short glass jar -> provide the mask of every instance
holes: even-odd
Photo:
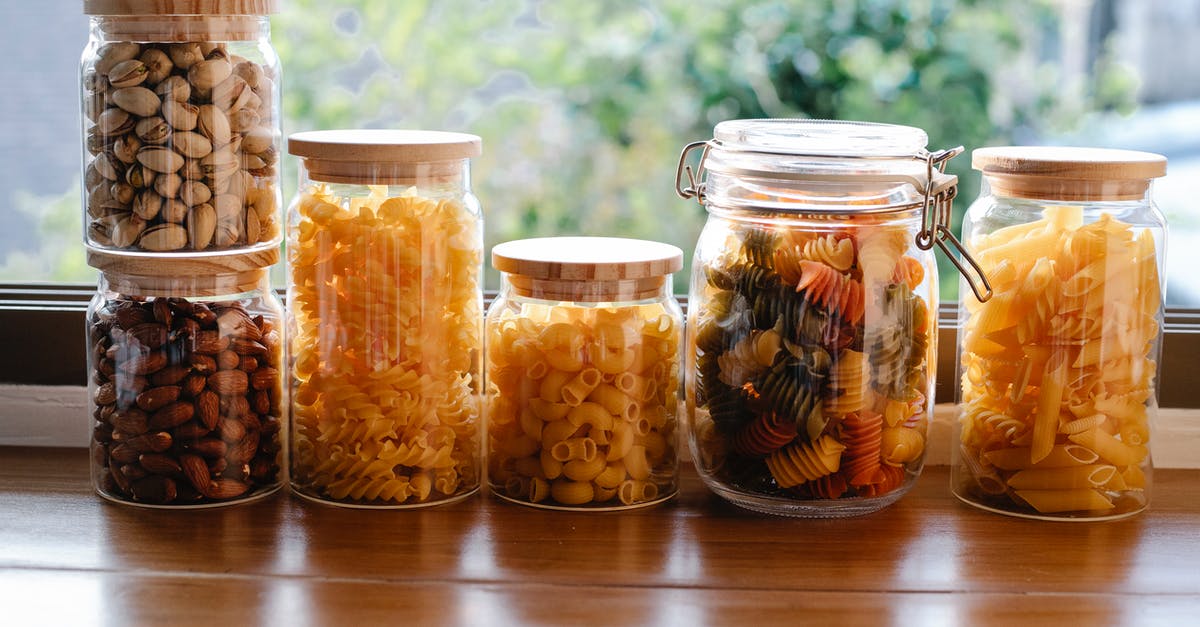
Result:
[[[282,486],[284,436],[282,369],[282,307],[271,288],[266,268],[278,260],[277,250],[238,255],[173,259],[169,266],[147,257],[127,257],[90,249],[87,263],[101,270],[98,290],[88,309],[87,324],[90,410],[92,414],[91,473],[94,489],[107,500],[151,507],[205,507],[259,499]]]
[[[372,507],[414,507],[456,501],[477,491],[481,480],[480,410],[482,387],[482,217],[479,202],[471,191],[469,159],[481,153],[481,140],[474,135],[423,131],[308,131],[289,136],[289,152],[301,158],[300,189],[289,210],[288,235],[290,375],[292,407],[291,478],[293,490],[302,497],[345,506]]]
[[[963,240],[988,275],[996,294],[987,304],[962,300],[959,362],[960,406],[952,469],[952,490],[961,500],[984,509],[1029,518],[1087,520],[1120,518],[1140,512],[1148,503],[1151,474],[1150,431],[1156,409],[1157,368],[1161,345],[1164,304],[1162,279],[1167,224],[1150,197],[1151,180],[1166,174],[1166,157],[1142,152],[1087,148],[1003,147],[975,150],[972,165],[983,172],[982,196],[971,205],[963,224]]]
[[[84,12],[90,16],[90,38],[81,60],[84,234],[87,245],[110,250],[186,254],[203,251],[259,250],[278,247],[281,237],[279,172],[277,166],[280,136],[279,62],[271,46],[268,13],[275,11],[275,0],[160,1],[84,0]]]
[[[695,251],[688,308],[687,402],[691,451],[700,475],[713,491],[737,505],[765,513],[817,517],[849,516],[875,511],[895,501],[909,489],[922,469],[933,403],[936,347],[937,276],[931,246],[944,243],[956,178],[940,173],[941,164],[962,148],[932,154],[926,151],[927,135],[917,128],[848,122],[791,120],[738,120],[719,123],[711,141],[694,143],[681,154],[678,189],[686,172],[692,183],[679,194],[700,199],[710,214]],[[685,163],[692,149],[704,147],[697,176]]]
[[[595,237],[561,237],[511,241],[492,248],[493,266],[502,273],[502,288],[487,314],[487,393],[489,483],[493,493],[510,501],[550,509],[611,510],[646,506],[669,499],[678,491],[676,428],[681,389],[680,367],[684,317],[673,295],[671,275],[682,267],[682,251],[675,246],[639,240]]]

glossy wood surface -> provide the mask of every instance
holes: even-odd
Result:
[[[766,517],[738,510],[708,493],[688,467],[680,496],[663,506],[621,513],[564,513],[527,509],[481,495],[454,505],[415,511],[346,510],[308,503],[282,493],[258,503],[211,510],[151,511],[106,503],[94,496],[87,480],[87,454],[81,449],[0,448],[0,624],[277,624],[281,625],[574,624],[621,625],[885,624],[916,625],[992,624],[1053,625],[1197,624],[1200,616],[1200,470],[1157,470],[1151,509],[1136,517],[1108,523],[1050,523],[997,516],[962,505],[949,493],[946,467],[928,468],[911,494],[883,512],[855,519],[809,520]]]

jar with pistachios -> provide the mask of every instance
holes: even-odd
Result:
[[[278,60],[270,44],[269,14],[276,8],[276,0],[154,0],[84,0],[84,12],[90,16],[90,38],[81,63],[84,233],[89,246],[110,250],[161,253],[267,249],[281,242],[278,156],[280,136]]]

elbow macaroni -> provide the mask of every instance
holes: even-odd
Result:
[[[488,448],[492,490],[511,499],[554,507],[622,507],[654,502],[676,492],[677,466],[674,444],[679,389],[681,325],[662,304],[599,307],[514,303],[496,306],[486,320],[489,418]],[[524,364],[546,364],[545,370],[536,370]]]

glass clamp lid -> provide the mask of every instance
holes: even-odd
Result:
[[[850,121],[785,119],[728,120],[715,126],[713,139],[689,143],[681,152],[674,182],[678,196],[709,206],[727,206],[742,210],[784,213],[823,213],[860,214],[920,210],[922,224],[914,242],[922,250],[939,247],[967,280],[979,301],[987,301],[993,292],[981,268],[951,231],[951,207],[957,192],[957,177],[944,172],[946,162],[965,151],[962,146],[930,152],[926,132],[914,127]],[[695,168],[688,162],[697,150],[701,151]],[[748,194],[738,187],[756,189]]]

